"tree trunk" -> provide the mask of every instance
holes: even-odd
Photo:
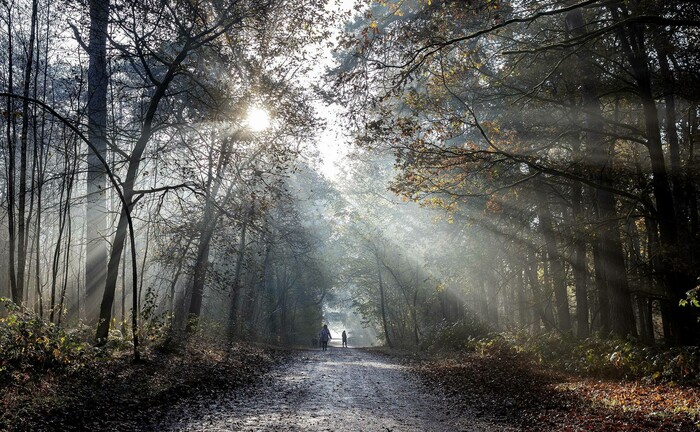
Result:
[[[517,270],[516,281],[516,297],[518,316],[518,325],[521,327],[528,327],[530,324],[529,309],[527,306],[527,302],[525,292],[525,283],[523,273],[524,270],[518,266]]]
[[[611,328],[610,317],[610,305],[608,293],[608,284],[605,272],[606,270],[601,253],[600,238],[598,234],[594,240],[592,253],[593,257],[595,283],[597,302],[597,309],[599,320],[597,328],[604,334],[608,334]]]
[[[380,308],[382,323],[387,344],[388,348],[393,348],[393,345],[390,336],[388,325],[387,314],[386,310],[385,297],[385,289],[382,277],[381,267],[379,257],[379,253],[375,245],[374,251],[377,268],[378,283],[379,287],[380,301]]]
[[[665,44],[671,43],[667,40],[656,39],[655,44],[662,78],[664,85],[665,117],[665,133],[668,143],[670,166],[670,174],[678,228],[680,234],[679,240],[683,255],[691,253],[689,238],[687,197],[686,192],[686,182],[682,170],[679,139],[677,127],[677,117],[674,90],[675,80],[669,64],[668,54]]]
[[[100,308],[99,321],[96,334],[96,340],[98,344],[106,343],[111,323],[111,313],[119,272],[119,264],[123,251],[128,229],[128,222],[126,212],[130,210],[122,205],[122,210],[119,218],[116,232],[113,241],[112,250],[108,264],[106,286]],[[133,192],[125,190],[124,196],[128,203],[131,203]],[[135,285],[132,289],[132,296],[137,300],[137,288]],[[137,314],[138,312],[135,307],[131,314]],[[136,267],[136,262],[131,264]]]
[[[189,248],[193,239],[189,237],[186,244],[184,248],[182,248],[182,252],[178,261],[175,273],[169,287],[168,304],[168,311],[170,315],[169,320],[170,329],[173,330],[174,328],[176,311],[175,310],[175,290],[181,274],[187,254],[187,251]]]
[[[541,330],[541,325],[543,325],[545,330],[551,330],[554,326],[554,318],[548,300],[544,298],[539,281],[536,261],[531,265],[526,265],[527,276],[529,281],[533,300],[532,304],[534,312],[533,329],[538,334]]]
[[[197,248],[197,252],[194,270],[192,296],[188,312],[187,323],[187,331],[193,331],[197,325],[195,321],[199,318],[202,306],[204,289],[208,267],[210,244],[216,226],[215,221],[207,220],[205,212],[205,217],[202,221],[202,227],[200,233],[200,237]]]
[[[617,221],[617,215],[615,197],[607,190],[601,188],[596,190],[596,200],[599,218],[602,226],[599,230],[599,246],[600,259],[598,264],[605,267],[605,271],[597,274],[606,278],[606,286],[613,318],[611,330],[621,338],[636,333],[623,253]],[[591,162],[595,180],[602,186],[612,186],[611,150],[607,147],[615,144],[607,144],[601,132],[605,130],[600,102],[596,93],[595,75],[592,69],[590,60],[579,51],[577,57],[581,72],[582,80],[581,91],[585,115],[586,142],[591,156]],[[566,19],[569,32],[576,37],[585,32],[585,24],[581,11],[577,9],[568,13]],[[605,294],[601,290],[601,300]]]
[[[693,344],[698,338],[697,323],[692,310],[678,306],[679,301],[685,298],[686,292],[694,286],[695,281],[688,270],[687,261],[679,245],[676,205],[669,180],[663,150],[658,112],[653,96],[648,54],[645,44],[644,27],[638,24],[631,24],[617,28],[618,40],[631,66],[643,110],[647,145],[653,175],[652,184],[656,205],[656,215],[659,223],[661,254],[661,274],[672,301],[674,310],[670,327],[676,345]],[[630,13],[625,4],[617,3],[607,6],[616,22],[629,17]]]
[[[485,285],[487,300],[487,315],[486,317],[488,321],[493,328],[498,330],[500,328],[498,296],[500,289],[492,271],[487,270],[486,285]]]
[[[39,317],[43,319],[43,296],[41,282],[41,244],[40,239],[42,224],[41,225],[42,217],[42,186],[40,182],[37,188],[37,210],[35,226],[35,230],[36,246],[34,251],[35,253],[35,286],[38,305]]]
[[[574,239],[574,252],[572,270],[573,270],[576,304],[576,334],[579,339],[586,339],[589,335],[589,308],[587,279],[588,281],[587,260],[586,241],[580,225],[584,220],[582,201],[582,185],[577,182],[572,185],[572,228]]]
[[[261,292],[266,296],[272,297],[270,293],[272,285],[271,281],[272,253],[274,244],[273,239],[274,234],[271,230],[267,235],[266,246],[266,250],[265,259],[263,265],[261,285]],[[261,311],[264,309],[261,303]]]
[[[700,254],[700,213],[698,208],[697,191],[696,185],[692,182],[687,182],[687,194],[689,198],[688,206],[689,208],[689,227],[692,244],[692,249],[694,253],[693,269],[698,267],[698,254]],[[698,105],[694,103],[688,108],[687,131],[688,153],[687,170],[691,172],[698,172],[697,163],[695,157],[695,142],[700,133],[700,124],[697,113],[698,109]]]
[[[556,303],[557,319],[557,326],[560,331],[564,333],[571,333],[572,329],[568,298],[567,287],[566,274],[562,258],[559,253],[551,215],[546,201],[547,197],[545,193],[540,191],[538,193],[540,201],[538,205],[538,216],[540,224],[540,228],[545,244],[547,261],[549,265],[549,283],[554,293]]]
[[[489,316],[489,308],[487,291],[484,274],[479,274],[479,279],[477,282],[478,287],[477,296],[478,311],[481,319],[484,321],[488,322]],[[454,320],[450,319],[449,322],[454,322]],[[447,296],[448,292],[444,295]]]
[[[65,228],[68,222],[72,185],[73,180],[72,175],[64,178],[64,182],[61,186],[61,193],[59,199],[59,209],[60,213],[59,218],[58,234],[53,259],[51,285],[50,308],[50,314],[49,318],[50,322],[54,322],[54,317],[56,313],[56,292],[59,281],[58,279],[61,260],[61,254]],[[69,165],[69,160],[65,160],[65,172],[71,172]]]
[[[120,322],[121,330],[124,334],[126,331],[126,324],[127,326],[126,317],[126,292],[127,286],[126,267],[127,265],[126,254],[122,254],[121,275],[121,288],[120,309],[121,315]]]
[[[653,318],[651,304],[652,300],[638,292],[636,296],[640,327],[640,336],[642,341],[650,345],[654,343]]]
[[[89,33],[88,100],[87,106],[88,128],[88,138],[95,148],[88,148],[86,181],[87,187],[86,219],[85,302],[86,319],[89,325],[94,326],[98,324],[99,317],[98,313],[101,296],[105,287],[107,258],[108,254],[106,236],[107,222],[106,172],[100,161],[99,157],[105,158],[107,149],[107,109],[108,77],[106,53],[110,0],[89,0],[90,29]]]
[[[19,305],[22,305],[22,293],[18,291],[18,286],[16,268],[16,238],[15,215],[15,138],[14,122],[15,115],[13,98],[6,98],[7,102],[6,109],[7,122],[6,129],[6,136],[8,149],[7,166],[7,194],[8,216],[8,228],[9,250],[8,259],[9,263],[10,289],[13,302]],[[8,40],[7,44],[8,54],[8,86],[7,90],[9,94],[14,94],[13,73],[14,68],[13,61],[13,37],[14,31],[13,27],[11,6],[7,6],[7,20]]]
[[[383,266],[388,271],[399,288],[400,289],[406,305],[409,309],[414,335],[414,339],[417,346],[419,342],[419,328],[418,324],[416,306],[418,289],[414,289],[413,299],[410,298],[407,287],[401,281],[396,273],[391,266],[387,265],[382,259],[381,261]]]
[[[68,284],[70,269],[70,257],[72,238],[72,227],[70,213],[70,204],[67,210],[67,229],[63,268],[63,280],[58,309],[58,314],[57,325],[61,325]]]
[[[241,276],[245,254],[247,229],[249,221],[251,220],[254,212],[254,205],[252,202],[242,222],[236,260],[236,264],[234,274],[234,279],[232,284],[232,288],[229,321],[229,334],[233,335],[239,333],[240,328],[239,305],[239,300],[241,288],[240,285]]]
[[[214,201],[217,197],[221,186],[224,172],[230,160],[230,140],[225,140],[218,155],[216,167],[214,167],[214,152],[213,147],[210,151],[208,159],[208,168],[206,189],[207,195],[203,217],[200,222],[200,238],[195,266],[195,273],[193,281],[192,294],[189,307],[187,321],[187,331],[194,331],[197,325],[197,320],[201,312],[203,293],[208,263],[201,260],[208,260],[210,242],[221,212],[216,207]],[[224,202],[228,199],[233,189],[229,187],[225,195]]]
[[[611,331],[619,337],[626,337],[630,335],[636,336],[636,328],[627,276],[623,250],[617,225],[607,224],[600,229],[600,248],[601,260],[600,264],[605,266],[604,274],[606,279],[610,304],[611,320]],[[605,214],[614,209],[614,198],[610,193],[599,194],[599,205],[606,210],[600,212]]]
[[[27,186],[27,161],[28,145],[29,123],[29,102],[27,98],[30,96],[30,86],[32,79],[32,72],[34,56],[34,44],[36,37],[37,5],[37,0],[32,1],[32,7],[29,44],[26,52],[27,58],[25,68],[23,91],[24,100],[22,106],[22,120],[20,136],[20,163],[19,182],[17,224],[17,237],[18,241],[17,262],[17,294],[21,300],[24,294],[25,288],[25,277],[27,254],[27,247],[29,231],[27,227],[28,221],[25,214],[26,208]]]
[[[251,275],[251,279],[249,285],[250,288],[248,294],[247,299],[243,307],[243,314],[242,318],[247,331],[245,335],[255,340],[258,331],[257,324],[260,308],[260,296],[265,290],[267,278],[267,267],[269,266],[271,247],[268,234],[263,237],[262,243],[264,250],[259,276]]]

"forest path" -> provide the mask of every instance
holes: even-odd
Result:
[[[262,385],[244,389],[213,399],[202,398],[182,404],[174,408],[157,430],[170,431],[444,431],[504,431],[504,425],[489,424],[472,416],[452,413],[444,399],[432,393],[395,359],[360,349],[329,347],[328,351],[314,350],[304,351],[291,362],[266,375]]]

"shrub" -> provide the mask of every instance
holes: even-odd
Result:
[[[7,315],[0,319],[0,382],[8,383],[17,379],[26,379],[34,371],[52,368],[78,368],[82,366],[84,358],[92,349],[89,345],[66,333],[56,325],[46,322],[30,312],[23,310],[7,299],[0,299],[0,304],[7,309]]]
[[[473,351],[479,343],[479,341],[485,338],[489,333],[489,329],[486,325],[476,318],[472,316],[468,316],[460,321],[452,322],[448,322],[444,320],[428,328],[421,344],[421,349],[430,351],[449,350],[465,350]]]
[[[700,347],[670,347],[644,345],[633,339],[608,338],[596,335],[582,341],[570,337],[552,333],[534,336],[520,335],[512,335],[512,344],[517,350],[526,352],[534,357],[539,363],[561,370],[592,376],[686,383],[700,383]]]

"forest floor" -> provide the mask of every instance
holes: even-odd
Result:
[[[236,345],[231,350],[192,345],[179,352],[152,353],[144,363],[132,364],[128,358],[111,358],[71,374],[28,376],[22,385],[0,386],[0,430],[191,431],[584,431],[696,431],[700,425],[700,388],[621,381],[594,380],[542,369],[521,356],[499,353],[425,356],[376,350],[331,347],[325,352],[318,350],[282,351],[270,348]]]
[[[646,383],[636,380],[594,379],[546,369],[536,365],[525,356],[497,351],[492,353],[475,353],[418,359],[410,362],[412,370],[437,393],[449,398],[458,415],[468,415],[525,431],[700,431],[700,388],[676,385],[672,383]]]
[[[221,393],[229,393],[259,381],[264,374],[290,359],[291,352],[274,348],[239,344],[227,346],[206,342],[195,342],[167,351],[143,351],[143,361],[134,364],[130,351],[106,351],[103,357],[88,357],[68,370],[54,370],[15,372],[10,382],[0,382],[0,431],[123,431],[158,430],[153,425],[169,412],[172,405],[182,400],[197,398],[212,398]]]

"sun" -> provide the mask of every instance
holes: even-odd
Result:
[[[268,113],[265,109],[258,107],[251,107],[248,112],[246,122],[247,127],[254,132],[258,132],[262,131],[266,129],[270,126],[270,118]]]

